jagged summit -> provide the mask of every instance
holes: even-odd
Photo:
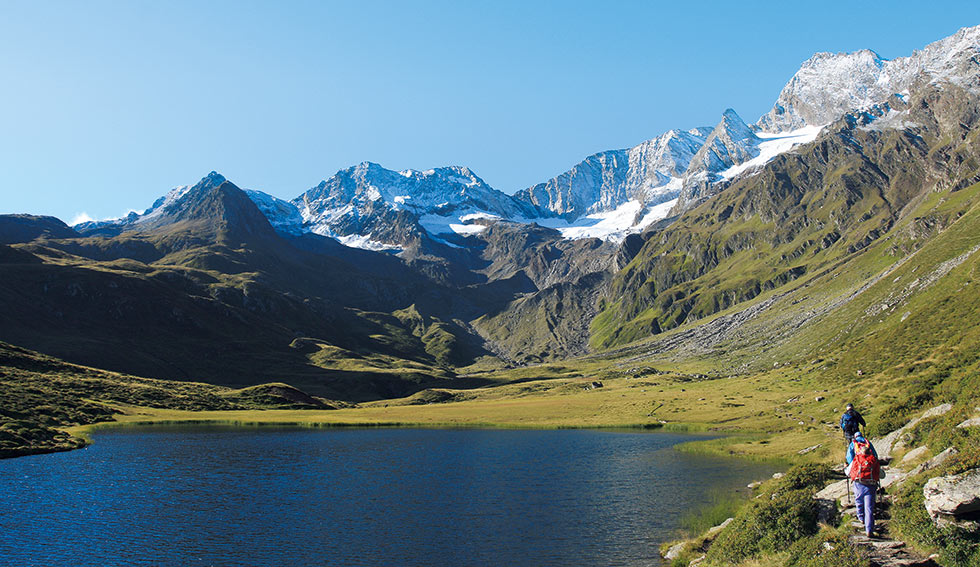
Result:
[[[522,219],[540,217],[540,212],[533,206],[522,202],[491,187],[466,166],[440,167],[422,171],[413,169],[394,171],[372,162],[363,163],[344,169],[310,189],[292,201],[307,228],[317,233],[337,238],[346,244],[375,249],[403,248],[416,241],[423,230],[431,234],[470,232],[482,230],[483,226],[466,224],[469,219],[482,218]]]
[[[568,171],[552,179],[516,193],[515,198],[572,220],[591,214],[613,211],[629,201],[639,201],[647,205],[654,205],[673,199],[679,189],[678,182],[694,156],[704,143],[711,128],[696,128],[687,131],[672,129],[657,137],[625,150],[613,150],[592,155]]]
[[[848,53],[817,53],[805,62],[784,88],[770,112],[761,117],[757,125],[764,132],[782,133],[810,126],[822,126],[837,119],[848,111],[861,109],[880,103],[892,95],[908,93],[916,81],[947,81],[974,92],[980,92],[980,82],[978,56],[980,52],[980,26],[961,28],[956,34],[933,43],[907,57],[888,60],[869,49]]]
[[[976,94],[980,92],[980,26],[964,28],[904,58],[888,60],[868,48],[851,53],[817,53],[804,62],[780,93],[771,111],[750,126],[730,107],[714,126],[669,130],[634,147],[594,153],[561,174],[511,195],[495,190],[466,166],[449,166],[423,170],[393,171],[369,160],[337,172],[289,202],[254,190],[246,193],[279,232],[297,234],[311,231],[335,238],[348,245],[377,249],[403,249],[428,236],[441,240],[444,235],[476,235],[495,219],[538,224],[560,230],[568,238],[593,237],[617,240],[722,191],[733,179],[760,172],[772,158],[814,140],[822,128],[852,111],[880,107],[878,127],[903,123],[896,101],[914,91],[924,82],[947,82]],[[159,199],[146,211],[113,221],[78,225],[79,231],[109,233],[122,227],[151,222],[191,190],[220,186],[227,179],[213,171],[192,187],[178,187]],[[467,244],[455,239],[451,246]]]

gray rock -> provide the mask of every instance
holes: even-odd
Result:
[[[952,409],[952,404],[945,403],[925,411],[921,416],[912,420],[904,426],[888,434],[882,438],[872,440],[880,459],[890,460],[898,442],[900,441],[905,433],[924,419],[945,414]]]
[[[726,527],[735,519],[733,518],[728,518],[720,524],[711,528],[705,533],[705,537],[710,540],[712,540]]]
[[[928,451],[928,447],[924,446],[921,446],[917,448],[910,451],[902,458],[901,462],[906,463],[914,460],[925,455]]]
[[[900,469],[895,468],[883,467],[881,470],[881,478],[880,483],[883,488],[888,488],[893,486],[897,486],[903,483],[908,476],[908,473]]]
[[[942,465],[947,460],[952,456],[959,452],[954,448],[950,447],[940,453],[927,461],[923,462],[911,471],[910,475],[916,475],[927,470],[935,469]]]
[[[975,427],[980,426],[980,418],[971,418],[957,425],[957,428],[962,428]]]
[[[680,556],[684,551],[689,542],[684,541],[676,544],[670,547],[668,551],[663,555],[665,560],[672,561]]]
[[[834,501],[844,498],[848,495],[848,480],[841,480],[830,484],[816,494],[814,498]]]
[[[925,485],[923,489],[926,509],[934,519],[941,515],[950,516],[962,515],[980,511],[980,469],[974,469],[961,474],[932,478]]]
[[[798,451],[798,454],[803,455],[804,455],[813,451],[814,451],[822,446],[822,444],[816,444],[818,445],[811,446]]]
[[[945,403],[928,410],[921,416],[920,420],[923,419],[939,416],[949,412],[952,408],[952,403]]]
[[[772,476],[773,479],[779,479],[785,476],[785,474],[780,472],[776,472],[778,473],[774,473]]]

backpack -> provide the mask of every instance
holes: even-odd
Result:
[[[841,428],[845,434],[852,435],[859,430],[859,425],[854,412],[848,411],[842,415],[841,422]]]
[[[855,455],[850,467],[850,477],[852,481],[864,484],[877,484],[879,481],[879,464],[877,459],[871,450],[870,443],[866,442],[860,442],[854,441]]]

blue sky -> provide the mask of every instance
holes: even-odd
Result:
[[[192,183],[216,169],[238,185],[290,199],[343,168],[367,160],[395,169],[467,165],[494,187],[510,193],[563,172],[592,152],[635,145],[668,129],[714,125],[729,106],[750,123],[766,112],[799,65],[815,52],[873,49],[886,58],[902,57],[965,26],[980,25],[979,3],[865,2],[536,2],[483,1],[229,2],[133,1],[43,2],[7,0],[0,5],[0,213],[48,214],[70,222],[82,213],[98,219],[145,208],[173,186]]]

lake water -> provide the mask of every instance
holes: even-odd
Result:
[[[683,510],[709,502],[712,490],[732,490],[771,473],[770,468],[739,460],[687,455],[670,448],[692,436],[655,432],[384,429],[288,429],[180,426],[105,429],[95,434],[95,444],[83,450],[0,461],[0,565],[389,565],[393,566],[488,565],[582,566],[587,565],[659,565],[658,544],[674,536]]]

